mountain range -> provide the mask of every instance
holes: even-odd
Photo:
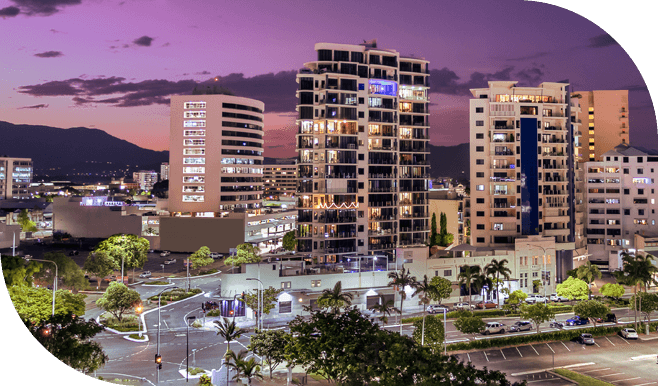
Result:
[[[127,141],[115,137],[99,129],[80,127],[65,129],[47,126],[18,124],[0,121],[0,156],[32,158],[34,166],[35,181],[69,180],[75,182],[105,182],[114,177],[128,176],[132,178],[132,172],[139,170],[155,170],[159,173],[161,163],[169,161],[169,152],[145,149]],[[450,177],[462,180],[469,178],[469,146],[467,143],[454,146],[439,146],[429,145],[430,153],[428,158],[431,166],[430,173],[433,177]],[[274,163],[275,158],[265,157],[265,163]]]

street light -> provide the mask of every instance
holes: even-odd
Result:
[[[161,356],[159,353],[160,336],[161,314],[161,297],[162,293],[168,290],[172,290],[177,288],[181,289],[180,287],[174,286],[173,287],[169,287],[162,290],[158,295],[158,325],[157,340],[156,367],[157,378],[156,383],[159,383],[159,371],[161,367]]]
[[[546,274],[546,251],[544,247],[537,245],[526,244],[528,248],[534,247],[541,248],[543,251],[543,269],[541,279],[542,285],[544,292],[544,301],[546,304],[546,287],[544,282],[544,278]]]
[[[55,314],[55,296],[57,289],[57,281],[58,269],[57,265],[54,261],[30,258],[26,258],[27,261],[34,260],[32,261],[37,261],[49,263],[53,263],[54,264],[56,269],[55,273],[53,289],[52,304],[52,316],[56,315]]]
[[[189,382],[189,326],[190,322],[195,320],[197,318],[194,316],[188,316],[186,322],[187,331],[186,336],[186,366],[186,382]]]
[[[260,286],[260,290],[257,299],[258,304],[257,305],[257,311],[258,315],[257,322],[257,326],[259,330],[262,330],[262,317],[264,308],[263,305],[263,294],[264,286],[263,282],[259,279],[253,278],[248,278],[245,280],[255,280],[259,282]]]
[[[136,306],[135,311],[138,317],[139,332],[139,336],[142,337],[141,319],[140,316],[143,310],[143,306],[141,303]]]

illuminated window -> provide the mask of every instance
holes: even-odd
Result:
[[[591,145],[589,147],[590,152],[591,151],[595,150],[595,146]],[[595,155],[591,154],[589,155],[592,157]]]
[[[589,135],[592,136],[594,135],[594,131],[593,130],[589,130]]]
[[[594,123],[593,122],[589,122],[589,127],[594,127]]]
[[[184,176],[183,178],[183,182],[186,183],[204,183],[205,181],[205,177],[203,176]]]
[[[205,146],[205,139],[184,139],[184,146]]]
[[[484,185],[477,185],[476,188],[476,190],[480,191],[484,191]]]
[[[594,111],[594,108],[593,107],[589,107],[589,111],[592,112]]]
[[[596,141],[595,140],[594,138],[589,138],[589,143],[592,144]]]
[[[204,196],[202,195],[183,195],[183,202],[204,202]]]
[[[206,131],[204,130],[184,130],[184,136],[206,136]]]
[[[206,111],[202,110],[198,111],[185,111],[184,114],[184,118],[206,118]]]
[[[206,102],[185,102],[184,104],[184,108],[187,109],[205,109],[206,107]]]
[[[186,120],[188,121],[184,121],[184,127],[206,127],[206,121],[204,120]]]
[[[183,173],[205,173],[205,167],[184,167],[183,169]]]
[[[205,189],[203,185],[184,185],[182,191],[185,193],[190,193],[205,192]]]
[[[184,164],[205,164],[205,158],[184,158],[183,161]]]
[[[185,148],[184,151],[184,155],[205,155],[205,148]]]

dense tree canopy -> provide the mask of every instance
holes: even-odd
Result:
[[[123,314],[128,310],[134,307],[142,301],[138,292],[132,289],[130,289],[122,283],[118,282],[111,282],[103,296],[96,301],[96,305],[100,308],[114,315],[121,322]]]
[[[281,330],[258,330],[250,338],[250,342],[248,349],[253,352],[262,357],[264,362],[269,366],[270,372],[270,380],[272,377],[272,371],[280,364],[284,362],[285,358],[285,347],[292,336]]]
[[[73,290],[81,290],[89,288],[89,282],[84,276],[84,271],[68,256],[62,252],[49,252],[44,254],[43,260],[53,261],[56,264],[57,268],[58,283]],[[43,284],[52,285],[56,271],[54,265],[49,263],[43,263],[43,268],[35,275]]]
[[[13,304],[21,319],[29,320],[36,323],[49,318],[52,314],[52,290],[43,287],[39,288],[22,285],[9,286],[8,291]],[[55,315],[65,315],[69,313],[79,316],[85,315],[85,301],[86,295],[82,294],[73,294],[66,290],[58,290],[55,295]]]
[[[442,300],[449,298],[453,290],[451,281],[443,277],[439,276],[433,276],[430,281],[430,285],[433,289],[428,293],[430,299],[437,302],[441,305]]]
[[[124,260],[124,268],[143,268],[148,258],[148,251],[150,248],[150,242],[144,238],[131,234],[116,234],[101,242],[95,248],[94,252],[103,251],[107,252],[110,258],[114,260],[116,268],[121,268],[122,256]]]
[[[36,223],[31,220],[29,215],[27,209],[22,209],[17,217],[17,221],[18,223],[21,227],[21,231],[24,232],[33,232],[37,231]]]
[[[100,279],[111,274],[116,267],[115,262],[109,255],[106,251],[96,251],[98,252],[91,253],[85,261],[84,265],[84,269],[91,274],[97,277],[97,281],[100,281]]]
[[[283,238],[282,243],[283,248],[289,251],[294,251],[296,246],[296,241],[295,232],[294,230],[286,233]]]
[[[621,298],[625,294],[625,289],[623,285],[614,283],[606,283],[600,288],[599,292],[604,296],[617,299]]]
[[[201,248],[188,257],[191,262],[193,269],[197,269],[201,267],[206,266],[213,263],[214,261],[210,256],[210,250],[207,246],[202,246]]]
[[[35,261],[31,261],[28,263],[21,257],[17,256],[1,255],[1,263],[4,280],[8,288],[15,285],[25,285],[32,286],[33,276],[42,269],[43,264]]]
[[[551,320],[555,317],[555,313],[550,307],[543,303],[536,303],[531,305],[525,305],[521,307],[521,315],[522,319],[530,320],[534,322],[538,333],[539,333],[540,324]]]
[[[610,312],[610,308],[602,302],[595,300],[588,300],[586,301],[582,301],[574,306],[574,313],[579,316],[585,318],[591,318],[593,321],[595,327],[597,318],[602,318]]]
[[[261,261],[260,253],[260,249],[256,246],[254,246],[250,243],[244,243],[237,246],[237,251],[236,256],[231,256],[225,259],[225,264],[228,265],[237,267],[243,264],[253,263],[257,263]]]
[[[560,296],[566,297],[570,300],[584,300],[588,298],[588,286],[586,282],[580,279],[575,278],[570,276],[564,282],[557,285],[556,288],[556,293]]]

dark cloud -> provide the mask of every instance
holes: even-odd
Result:
[[[12,0],[21,10],[25,14],[29,16],[33,16],[37,15],[42,16],[48,16],[60,11],[62,7],[81,4],[81,0]]]
[[[164,44],[160,47],[166,47],[170,46],[170,43],[168,42]]]
[[[50,29],[50,32],[55,33],[53,34],[62,33],[62,31],[59,31],[54,29]]]
[[[195,73],[195,75],[210,75],[210,72],[205,70],[204,71]]]
[[[63,56],[63,53],[59,51],[47,51],[45,52],[34,54],[34,56],[42,58],[50,58],[59,57]]]
[[[20,12],[19,8],[14,6],[11,6],[0,9],[0,17],[13,17],[17,16]]]
[[[533,54],[516,58],[508,58],[505,60],[510,61],[522,61],[544,57],[550,55],[550,53],[548,52],[539,52],[534,54]]]
[[[535,87],[540,83],[542,79],[545,74],[539,67],[525,69],[518,71],[515,75],[519,81],[519,85],[523,85]]]
[[[611,46],[615,45],[619,45],[619,43],[608,34],[606,33],[590,38],[589,41],[590,43],[588,47],[595,48],[599,48]]]
[[[140,46],[149,47],[154,39],[155,38],[150,37],[145,35],[133,41],[133,43]]]
[[[48,108],[49,106],[49,104],[40,104],[36,105],[20,107],[17,109],[35,109]]]
[[[459,78],[454,71],[444,68],[440,70],[430,70],[431,93],[435,93],[453,95],[471,95],[469,90],[473,88],[487,88],[489,81],[500,81],[511,80],[511,73],[515,67],[509,66],[502,70],[492,73],[487,73],[475,72],[471,74],[469,80],[463,83],[458,82]]]

